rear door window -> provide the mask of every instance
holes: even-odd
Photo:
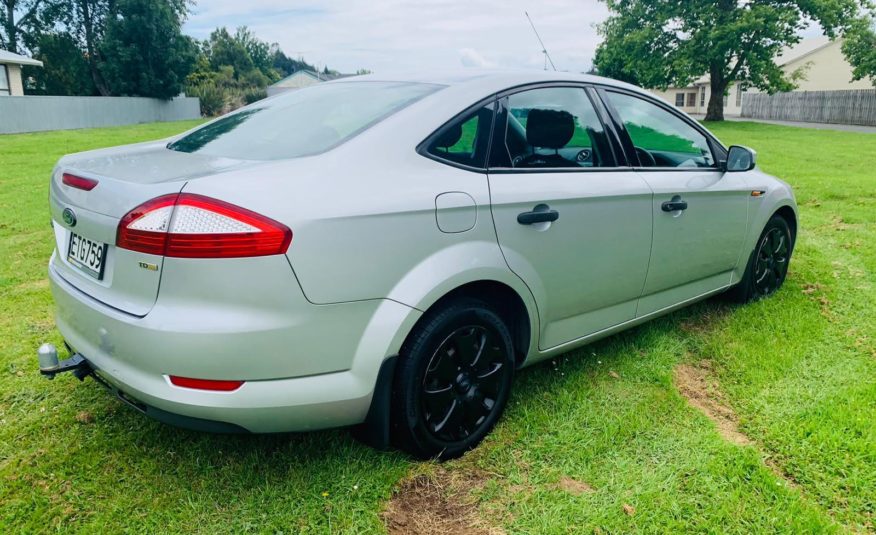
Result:
[[[517,168],[582,168],[615,166],[615,161],[607,135],[591,101],[584,89],[577,87],[549,87],[528,90],[510,95],[507,100],[507,123],[504,132],[504,143],[495,149],[506,151],[502,156],[505,163],[499,165]]]

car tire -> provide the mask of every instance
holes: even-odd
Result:
[[[765,226],[749,257],[742,280],[728,291],[726,295],[730,300],[740,303],[745,303],[771,295],[781,287],[786,277],[794,244],[794,239],[787,221],[779,215],[774,215]]]
[[[398,447],[421,459],[435,458],[443,460],[457,457],[478,445],[493,428],[507,405],[513,378],[515,364],[512,340],[509,330],[498,314],[482,301],[464,298],[454,300],[427,314],[418,324],[403,345],[396,370],[393,394],[394,441]]]

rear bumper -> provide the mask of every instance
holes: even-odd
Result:
[[[146,414],[169,423],[211,431],[201,421],[226,424],[219,428],[237,428],[256,433],[311,430],[352,425],[365,421],[382,360],[398,351],[404,333],[416,320],[420,312],[389,300],[313,306],[292,292],[270,304],[269,316],[245,301],[239,308],[232,305],[236,288],[228,288],[225,298],[201,303],[195,298],[180,304],[180,292],[164,307],[161,295],[152,311],[143,318],[120,312],[93,299],[66,282],[50,264],[49,276],[56,307],[56,325],[69,345],[88,360],[100,377],[121,394],[145,407]],[[247,381],[234,392],[210,392],[171,385],[168,375]],[[282,301],[289,310],[275,310]]]

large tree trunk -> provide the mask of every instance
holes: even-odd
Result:
[[[705,119],[707,121],[724,121],[723,107],[724,93],[726,89],[727,83],[722,81],[716,81],[713,79],[710,83],[711,92],[707,108],[707,111]]]
[[[87,61],[92,79],[98,92],[102,96],[110,96],[111,94],[99,70],[100,59],[96,39],[93,16],[88,0],[80,1],[80,12],[84,28]]]
[[[6,45],[9,52],[18,53],[17,40],[17,28],[15,24],[15,0],[4,0],[4,2],[6,13],[5,28],[7,36],[7,43]]]

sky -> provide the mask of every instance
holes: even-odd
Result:
[[[558,70],[580,72],[589,70],[599,39],[595,26],[607,17],[605,5],[595,0],[336,0],[321,2],[309,0],[199,0],[184,28],[185,33],[202,40],[216,27],[225,26],[231,30],[245,24],[262,40],[277,43],[289,57],[302,57],[310,63],[347,73],[363,68],[376,72],[401,71],[425,68],[432,70],[456,69],[464,67],[544,69],[544,59],[541,48],[524,14],[528,10]]]

